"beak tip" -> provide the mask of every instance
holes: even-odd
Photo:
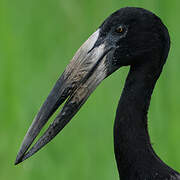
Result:
[[[23,161],[21,159],[17,157],[14,163],[14,165],[17,165]]]
[[[14,165],[17,165],[23,161],[23,155],[19,153],[18,154],[14,163]]]

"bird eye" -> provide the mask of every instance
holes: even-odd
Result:
[[[124,32],[124,28],[121,26],[120,26],[116,28],[116,32],[119,33],[123,33]]]

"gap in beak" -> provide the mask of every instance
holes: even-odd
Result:
[[[45,132],[48,128],[50,125],[51,124],[52,124],[55,119],[61,111],[67,100],[68,100],[69,96],[66,98],[66,99],[57,109],[48,120],[41,130],[38,135],[34,140],[33,142],[27,150],[24,155],[23,158],[25,155],[26,153],[27,155],[27,153],[36,143]],[[26,132],[28,130],[27,128]],[[49,143],[51,143],[50,141]],[[31,123],[30,124],[31,126]]]

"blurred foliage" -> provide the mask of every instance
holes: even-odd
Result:
[[[89,179],[118,179],[118,175],[113,150],[113,124],[117,105],[128,70],[128,68],[123,68],[104,81],[91,96],[79,112],[62,132],[48,145],[30,159],[17,166],[13,165],[18,150],[25,134],[40,106],[46,98],[52,87],[78,48],[96,29],[106,17],[119,8],[127,6],[134,6],[146,8],[154,12],[160,16],[169,29],[172,42],[171,51],[163,73],[156,86],[152,100],[149,115],[149,128],[153,146],[158,155],[167,163],[175,169],[180,171],[180,144],[179,137],[180,113],[179,109],[180,105],[180,87],[178,77],[180,77],[180,53],[179,49],[180,43],[180,34],[179,13],[180,0],[175,0],[171,1],[165,0],[113,0],[109,1],[95,0],[86,1],[82,0],[29,0],[0,0],[0,113],[1,117],[0,134],[0,180],[40,180],[38,179],[48,180],[63,179],[61,180],[76,179],[80,180]]]

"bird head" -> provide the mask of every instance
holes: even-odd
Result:
[[[100,27],[99,37],[96,43],[99,44],[103,42],[112,48],[108,55],[107,60],[106,60],[109,66],[108,71],[110,74],[115,70],[120,68],[121,66],[134,65],[141,63],[146,63],[150,56],[152,60],[159,59],[159,64],[164,64],[169,51],[169,47],[170,41],[168,30],[162,22],[161,19],[154,14],[146,10],[141,8],[137,8],[127,7],[128,8],[123,8],[117,11],[110,16],[104,21]],[[162,58],[162,56],[166,56]]]
[[[36,116],[24,139],[19,152],[17,156],[15,164],[18,164],[31,156],[54,138],[66,125],[73,117],[95,89],[100,83],[104,79],[122,66],[132,65],[131,66],[143,63],[149,61],[149,57],[159,57],[157,64],[164,64],[169,48],[169,36],[166,28],[158,17],[149,11],[139,8],[129,8],[123,8],[110,15],[102,24],[88,39],[78,50],[58,80]],[[65,100],[66,101],[64,106],[53,122],[46,131],[34,145],[31,149],[31,145],[40,132],[43,127],[52,115]],[[159,58],[163,56],[165,58]]]

